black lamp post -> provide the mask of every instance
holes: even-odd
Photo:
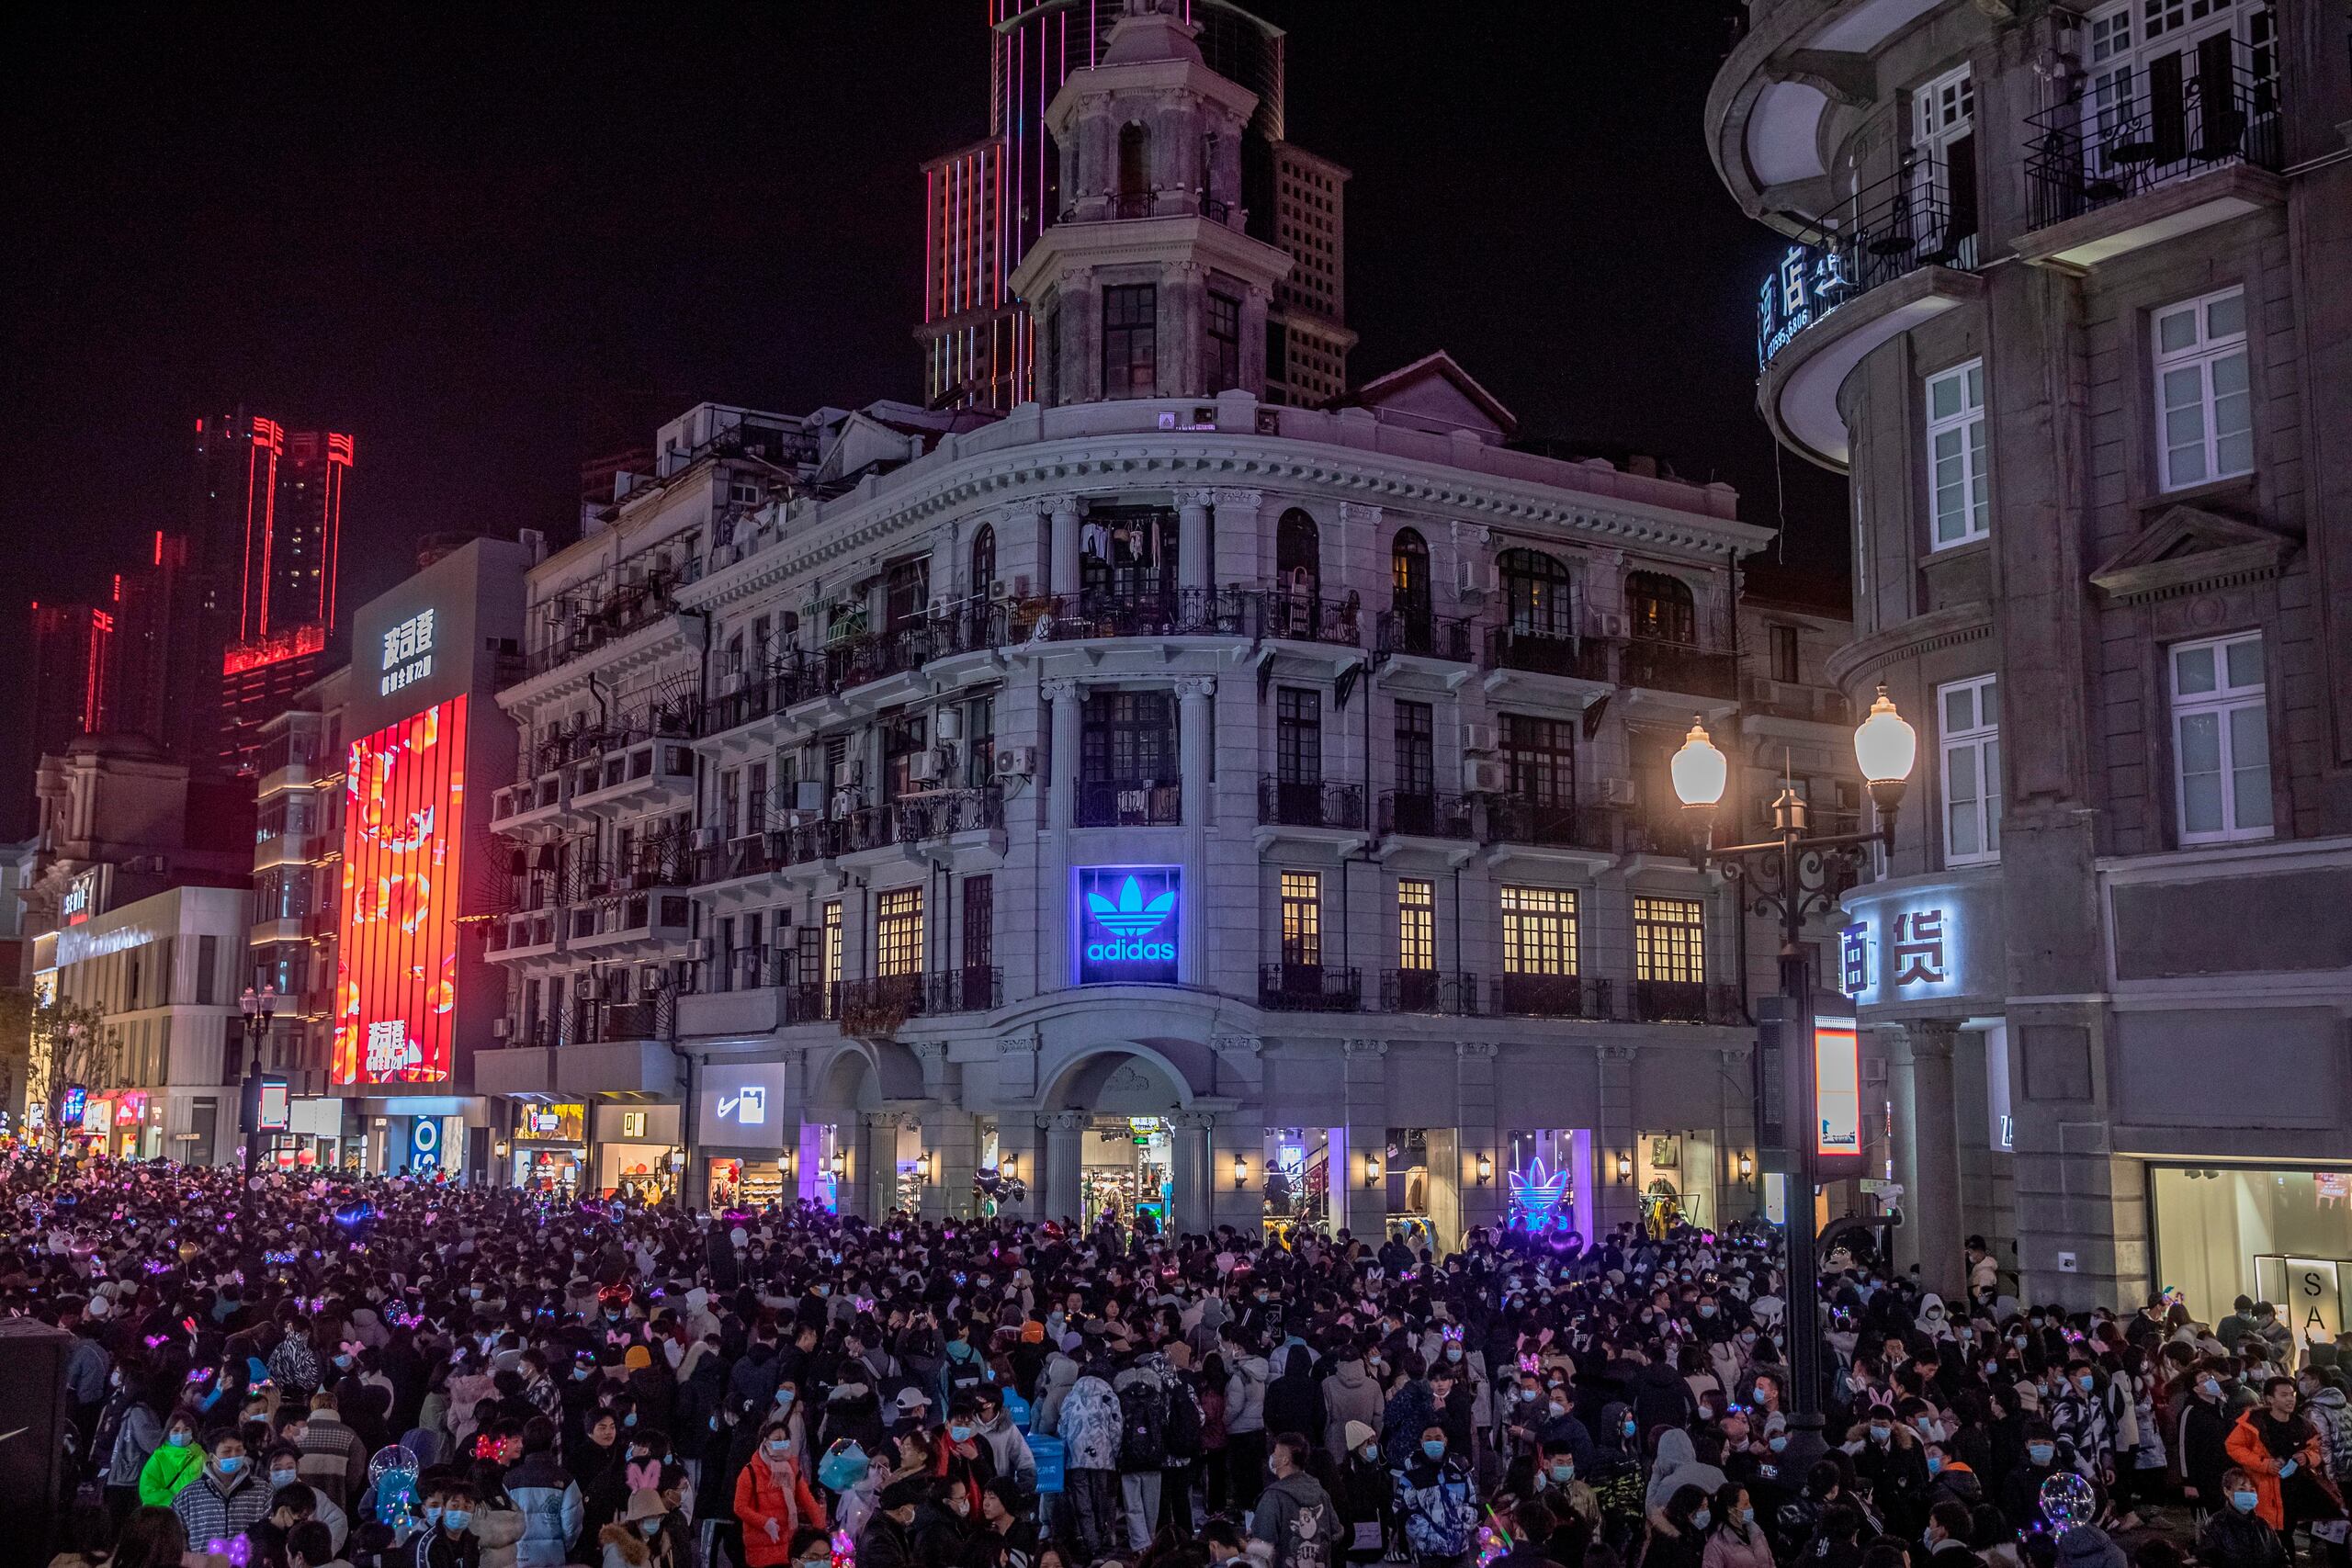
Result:
[[[246,987],[240,998],[249,1052],[249,1067],[243,1081],[241,1100],[244,1145],[243,1167],[245,1179],[250,1183],[258,1161],[263,1077],[262,1049],[278,998],[274,987],[266,984],[258,988]]]
[[[1720,848],[1712,842],[1712,817],[1728,784],[1729,763],[1698,720],[1669,763],[1673,785],[1687,812],[1705,816],[1709,828],[1694,838],[1694,861],[1714,865],[1750,891],[1758,913],[1777,913],[1782,925],[1779,963],[1783,1039],[1801,1065],[1792,1076],[1789,1125],[1794,1128],[1792,1190],[1787,1194],[1787,1286],[1785,1308],[1791,1427],[1817,1430],[1822,1424],[1818,1313],[1813,1201],[1819,1180],[1817,1084],[1815,1072],[1812,953],[1804,933],[1808,918],[1835,909],[1854,867],[1871,845],[1893,849],[1894,819],[1917,756],[1917,734],[1899,715],[1882,683],[1875,702],[1855,733],[1856,755],[1878,813],[1877,828],[1866,831],[1809,836],[1807,803],[1790,785],[1772,806],[1773,839]]]

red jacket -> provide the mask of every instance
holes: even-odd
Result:
[[[2254,1478],[2258,1499],[2256,1513],[2275,1530],[2284,1530],[2283,1488],[2279,1475],[2280,1461],[2270,1454],[2256,1426],[2259,1406],[2243,1413],[2226,1438],[2225,1450],[2231,1460]],[[2325,1468],[2324,1452],[2315,1428],[2295,1457],[2300,1469],[2312,1475],[2326,1493],[2341,1501]]]
[[[823,1529],[828,1525],[823,1507],[808,1487],[796,1461],[788,1459],[783,1462],[784,1478],[781,1483],[763,1455],[755,1453],[740,1472],[734,1496],[734,1514],[742,1526],[744,1560],[749,1568],[778,1568],[791,1560],[791,1539],[801,1526]],[[772,1519],[777,1528],[772,1540],[766,1527]]]

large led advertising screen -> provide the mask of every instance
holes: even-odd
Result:
[[[451,1077],[457,979],[467,702],[459,694],[354,742],[348,756],[337,997],[331,1077],[336,1086],[447,1082]]]

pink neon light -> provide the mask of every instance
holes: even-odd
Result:
[[[250,635],[251,578],[254,497],[253,491],[259,453],[258,446],[249,446],[248,497],[246,506],[246,536],[242,565],[240,604],[240,637]]]
[[[274,445],[268,470],[267,502],[264,535],[262,598],[259,609],[259,635],[267,636],[272,586],[270,573],[274,539],[274,521],[277,448]]]
[[[924,255],[928,264],[933,257],[932,215],[932,205],[934,174],[928,168],[925,172],[926,192],[924,213],[925,218]],[[924,320],[926,323],[933,319],[931,291],[927,278],[922,288]]]

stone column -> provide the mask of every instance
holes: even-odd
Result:
[[[1065,598],[1064,612],[1075,611],[1075,600],[1081,584],[1080,520],[1084,507],[1080,499],[1068,494],[1050,497],[1051,537],[1051,561],[1049,592]]]
[[[1911,1238],[1900,1261],[1919,1264],[1922,1286],[1953,1303],[1965,1295],[1965,1274],[1959,1213],[1961,1183],[1954,1110],[1953,1055],[1960,1026],[1956,1020],[1917,1021],[1903,1028],[1894,1064],[1900,1080],[1895,1086],[1897,1135],[1902,1141],[1899,1168],[1905,1190],[1903,1203],[1904,1223],[1895,1235]]]
[[[1503,1218],[1506,1152],[1501,1146],[1496,1114],[1496,1077],[1497,1044],[1487,1042],[1461,1042],[1456,1045],[1460,1144],[1458,1154],[1461,1227],[1465,1235],[1471,1227],[1498,1225]],[[1482,1155],[1490,1161],[1490,1179],[1482,1184],[1478,1179],[1478,1160]]]
[[[1215,741],[1215,677],[1203,675],[1179,676],[1173,684],[1179,699],[1180,757],[1183,858],[1183,893],[1180,902],[1180,980],[1186,985],[1204,985],[1208,971],[1204,909],[1207,897],[1206,852],[1207,825],[1213,813],[1210,761]]]
[[[1621,1182],[1616,1172],[1620,1156],[1635,1157],[1636,1134],[1633,1089],[1634,1061],[1638,1047],[1628,1043],[1598,1046],[1599,1111],[1593,1178],[1596,1191],[1592,1205],[1597,1235],[1604,1235],[1622,1223],[1640,1219],[1639,1194],[1630,1180]]]
[[[1344,1100],[1346,1116],[1347,1156],[1344,1165],[1333,1165],[1333,1180],[1346,1182],[1341,1210],[1351,1235],[1376,1247],[1385,1237],[1389,1188],[1386,1156],[1388,1121],[1385,1064],[1387,1043],[1378,1039],[1350,1039],[1344,1042]],[[1366,1161],[1374,1157],[1383,1163],[1380,1180],[1366,1185]]]
[[[1043,1118],[1046,1137],[1046,1167],[1039,1215],[1043,1219],[1082,1223],[1082,1196],[1080,1176],[1084,1135],[1092,1119],[1091,1113],[1081,1111],[1062,1111]]]
[[[1069,986],[1072,973],[1069,924],[1072,901],[1070,833],[1077,802],[1080,751],[1081,689],[1074,679],[1054,678],[1043,682],[1043,694],[1051,705],[1052,769],[1046,803],[1046,840],[1043,861],[1046,879],[1040,934],[1042,958],[1038,969],[1040,991],[1055,991]]]
[[[1172,1162],[1172,1224],[1177,1234],[1205,1233],[1211,1229],[1212,1190],[1216,1177],[1212,1153],[1213,1135],[1218,1118],[1212,1112],[1182,1110],[1173,1115]]]
[[[1216,492],[1205,489],[1177,492],[1179,525],[1178,584],[1186,593],[1193,593],[1212,587],[1214,575],[1208,511],[1215,502]]]
[[[867,1219],[877,1224],[885,1222],[895,1201],[897,1179],[896,1166],[900,1117],[898,1111],[871,1111],[862,1114],[865,1134],[859,1172]]]

